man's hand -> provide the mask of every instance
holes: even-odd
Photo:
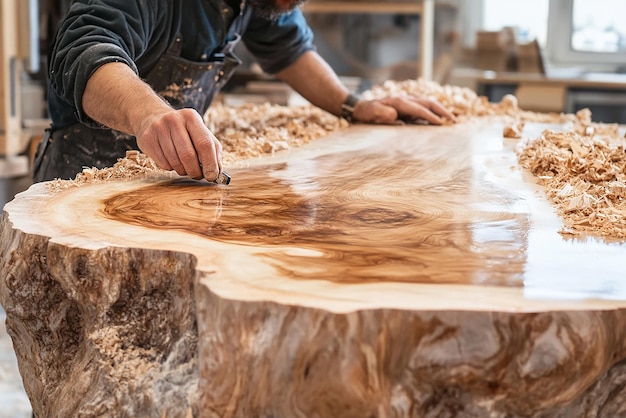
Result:
[[[215,182],[221,170],[222,147],[219,141],[207,128],[200,114],[192,109],[181,109],[153,115],[142,123],[136,136],[139,148],[147,155],[153,159],[160,168],[167,170],[174,170],[180,175],[186,175],[195,179],[204,179]]]
[[[200,114],[192,109],[175,110],[163,100],[125,64],[113,62],[101,66],[88,80],[82,101],[85,112],[93,119],[109,127],[135,136],[140,150],[155,161],[160,168],[167,170],[174,170],[180,175],[186,175],[195,179],[205,178],[209,181],[215,181],[221,170],[222,147],[218,140],[207,128]]]
[[[342,104],[348,95],[348,90],[341,82],[330,66],[314,51],[308,51],[300,56],[295,62],[275,75],[280,79],[287,83],[311,103],[335,115],[342,115]],[[446,120],[456,122],[454,115],[436,100],[422,99],[406,95],[404,96],[390,97],[378,100],[359,100],[355,106],[352,115],[353,120],[365,123],[394,124],[400,121],[415,121],[419,120],[438,125],[444,124]]]
[[[427,122],[434,125],[443,125],[448,120],[454,122],[456,121],[454,115],[436,100],[421,99],[409,96],[398,96],[375,100],[360,100],[355,106],[352,116],[354,120],[365,123],[388,124],[394,124],[400,121],[405,121],[410,122],[419,120]]]

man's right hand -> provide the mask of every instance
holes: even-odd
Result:
[[[141,125],[136,136],[138,145],[141,151],[153,159],[160,168],[167,170],[174,170],[180,175],[186,175],[195,179],[204,178],[209,181],[215,181],[221,170],[222,145],[206,126],[200,114],[193,109],[172,110],[166,112],[153,115],[146,119]]]
[[[167,170],[174,170],[181,175],[187,175],[195,179],[205,178],[209,181],[215,181],[221,170],[222,146],[206,126],[200,114],[192,109],[175,110],[161,98],[125,64],[113,62],[101,66],[88,80],[82,100],[83,107],[88,116],[106,126],[135,136],[140,150],[155,161],[160,168]]]

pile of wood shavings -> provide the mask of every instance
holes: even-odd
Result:
[[[576,117],[573,126],[573,130],[580,135],[585,136],[595,136],[604,138],[608,141],[612,141],[620,136],[619,129],[619,125],[615,123],[611,124],[593,122],[591,111],[588,109],[582,109],[576,113]]]
[[[82,172],[77,174],[74,180],[65,180],[57,179],[47,183],[47,187],[51,190],[55,191],[59,191],[73,187],[78,187],[84,184],[99,183],[115,180],[170,176],[173,172],[160,169],[152,159],[136,150],[126,151],[126,158],[120,158],[114,166],[100,169],[94,167],[90,168],[84,168]]]
[[[316,139],[327,135],[334,130],[347,127],[348,123],[342,119],[311,105],[295,106],[284,106],[265,103],[267,104],[246,104],[239,107],[231,107],[218,104],[211,107],[205,115],[205,121],[208,127],[221,142],[224,150],[223,163],[226,167],[240,161],[303,145]]]
[[[626,238],[626,140],[620,136],[617,125],[592,123],[588,109],[578,113],[573,130],[562,132],[547,130],[539,137],[524,144],[518,154],[520,165],[530,170],[545,188],[547,195],[564,221],[564,225],[560,233],[574,235],[589,233],[607,237]]]
[[[349,126],[346,121],[311,105],[288,107],[266,103],[262,105],[248,104],[238,107],[231,107],[218,104],[211,107],[205,116],[205,121],[208,127],[220,140],[223,146],[223,165],[227,167],[247,159],[303,145],[316,139],[327,135],[334,130]],[[48,188],[57,191],[90,183],[96,183],[115,180],[164,176],[175,173],[159,169],[153,160],[138,151],[128,151],[125,158],[121,158],[113,167],[101,169],[87,167],[72,180],[54,180],[48,184]]]

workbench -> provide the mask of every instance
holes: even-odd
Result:
[[[516,164],[517,140],[502,138],[503,125],[496,120],[479,119],[452,126],[351,126],[299,148],[229,167],[233,182],[227,187],[166,175],[89,184],[57,191],[38,183],[5,206],[1,227],[0,300],[7,312],[7,327],[13,340],[25,385],[37,416],[306,417],[616,417],[626,413],[626,245],[597,238],[569,239],[559,234],[562,223],[533,177]],[[536,136],[547,126],[529,123],[522,133]]]

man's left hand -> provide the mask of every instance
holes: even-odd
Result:
[[[388,124],[395,124],[401,121],[410,122],[421,121],[436,125],[440,125],[444,124],[448,121],[455,122],[456,120],[453,114],[440,103],[436,100],[422,99],[410,96],[397,96],[374,100],[360,100],[355,106],[352,116],[355,121],[365,123]]]

